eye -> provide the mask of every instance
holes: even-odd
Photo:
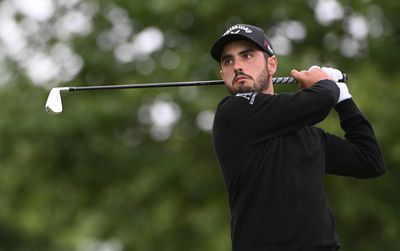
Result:
[[[243,53],[243,58],[248,59],[252,58],[253,56],[253,54],[251,53],[245,53],[244,55]]]
[[[231,58],[226,58],[225,60],[224,58],[222,62],[224,66],[225,65],[228,66],[226,65],[231,65],[233,63],[233,59]]]

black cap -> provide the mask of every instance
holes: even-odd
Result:
[[[220,62],[221,53],[225,45],[233,41],[242,40],[248,40],[254,42],[262,50],[269,54],[271,57],[275,54],[273,50],[272,46],[267,37],[262,29],[251,25],[243,24],[234,25],[227,30],[225,32],[214,44],[211,50],[211,55],[216,61]]]

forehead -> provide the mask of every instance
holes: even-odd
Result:
[[[252,42],[247,40],[238,40],[229,43],[225,45],[222,51],[221,56],[221,57],[225,55],[230,54],[238,53],[245,50],[252,49],[256,50],[260,50],[258,46]]]

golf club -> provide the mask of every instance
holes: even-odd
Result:
[[[58,87],[52,88],[47,99],[45,106],[45,111],[51,114],[56,114],[61,113],[63,109],[62,105],[61,92],[83,91],[96,90],[126,89],[139,88],[171,87],[196,86],[224,85],[223,80],[210,80],[208,81],[200,81],[178,82],[150,83],[142,84],[134,84],[114,85],[92,86],[66,87]],[[273,84],[294,84],[298,82],[292,77],[274,77],[273,80]],[[347,78],[345,74],[343,74],[344,78],[339,82],[347,82]]]

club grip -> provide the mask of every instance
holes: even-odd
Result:
[[[293,84],[297,83],[297,80],[292,77],[276,77],[274,78],[273,79],[273,84]],[[343,73],[343,78],[338,81],[339,82],[346,83],[347,85],[348,77],[347,79],[347,74]]]
[[[343,75],[342,73],[343,77],[340,81],[339,79],[339,82],[346,83],[347,85],[348,79],[347,74],[343,73]]]

